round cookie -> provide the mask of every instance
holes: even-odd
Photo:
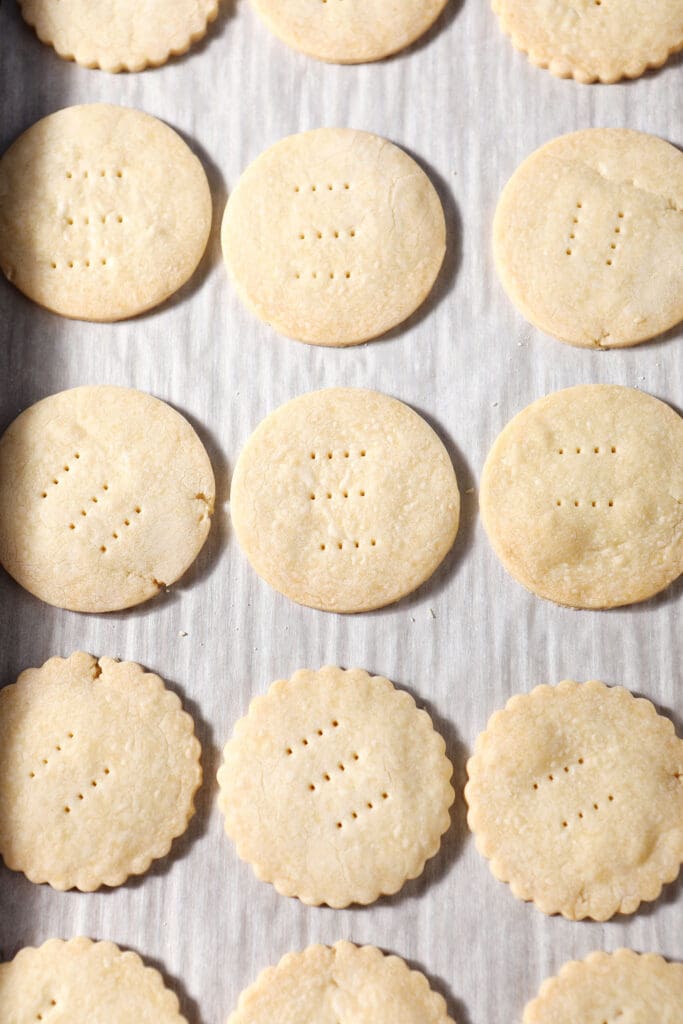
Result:
[[[178,579],[196,558],[208,534],[215,495],[214,477],[206,452],[191,425],[166,403],[136,390],[110,386],[82,386],[47,397],[21,413],[0,438],[0,564],[28,591],[50,604],[75,611],[102,612],[126,608],[147,600]]]
[[[38,948],[24,947],[11,961],[0,964],[0,1024],[32,1024],[36,1021],[53,1019],[74,1024],[102,1024],[106,1021],[118,1024],[188,1024],[179,1011],[179,1003],[175,994],[165,986],[157,969],[146,966],[138,955],[131,951],[122,951],[113,942],[94,942],[81,936],[69,941],[51,939]]]
[[[558,976],[545,980],[537,998],[526,1005],[522,1024],[574,1024],[578,1021],[617,1022],[622,1018],[630,1024],[680,1024],[683,1001],[683,964],[669,963],[654,953],[639,955],[628,949],[618,949],[615,953],[593,952],[584,960],[565,963]]]
[[[402,50],[421,36],[431,27],[446,5],[447,0],[400,0],[399,4],[391,0],[346,0],[342,3],[331,0],[290,0],[284,6],[280,0],[252,0],[253,5],[270,29],[287,44],[314,58],[332,63],[349,64],[376,61]]]
[[[625,129],[589,129],[558,137],[537,150],[521,164],[503,190],[494,219],[494,256],[499,277],[510,299],[532,324],[565,343],[588,348],[614,348],[634,345],[664,332],[683,319],[683,153],[656,136]]]
[[[153,860],[167,855],[173,839],[182,834],[194,812],[193,797],[201,782],[200,750],[191,717],[181,709],[180,699],[166,688],[159,677],[146,672],[138,665],[76,652],[66,659],[53,657],[40,668],[23,671],[16,683],[0,689],[0,853],[9,869],[24,872],[31,881],[63,890],[75,888],[88,893],[102,885],[119,886],[132,874],[144,874]]]
[[[41,41],[52,45],[59,56],[90,68],[100,68],[108,72],[139,71],[148,66],[162,66],[170,57],[185,53],[191,45],[205,36],[209,23],[216,18],[219,0],[147,0],[142,4],[129,0],[118,0],[114,6],[109,0],[70,0],[69,4],[58,0],[18,0],[26,22],[34,28]]]
[[[220,788],[219,806],[225,817],[225,830],[235,842],[240,857],[252,864],[259,879],[272,882],[280,894],[299,897],[304,903],[342,908],[352,903],[368,904],[385,894],[395,894],[405,881],[421,874],[426,860],[435,854],[450,823],[449,810],[455,796],[449,781],[453,767],[445,755],[445,745],[426,712],[417,709],[411,695],[395,689],[387,679],[329,666],[317,671],[303,670],[273,684],[267,695],[255,699],[225,748],[223,764],[218,773]]]
[[[386,606],[414,590],[432,574],[454,543],[459,521],[459,495],[454,470],[444,446],[429,425],[405,404],[378,392],[354,388],[331,388],[299,396],[270,414],[251,435],[238,460],[232,481],[231,512],[236,535],[254,569],[272,586],[296,602],[326,611],[359,612]]]
[[[225,259],[241,299],[261,318],[282,334],[304,342],[326,346],[348,346],[377,337],[408,318],[421,305],[434,284],[446,251],[445,220],[439,197],[427,176],[408,154],[381,137],[360,130],[323,128],[287,137],[266,150],[245,170],[227,203],[222,226],[222,246]]]
[[[47,116],[25,131],[0,158],[0,266],[6,277],[30,299],[63,316],[92,321],[116,321],[137,315],[163,302],[189,279],[202,257],[210,232],[212,209],[208,182],[201,164],[178,134],[156,118],[131,108],[102,104],[69,107]]]
[[[534,402],[510,421],[492,446],[481,477],[480,510],[490,542],[506,569],[531,592],[557,603],[580,608],[608,608],[645,600],[670,585],[683,571],[683,421],[668,405],[636,389],[607,385],[582,385],[556,392]]]
[[[582,684],[567,680],[554,687],[540,686],[527,695],[514,696],[503,711],[496,712],[476,742],[474,754],[467,766],[469,779],[464,793],[469,806],[468,820],[480,853],[490,861],[490,869],[497,879],[508,882],[516,898],[533,901],[546,914],[560,913],[573,921],[589,917],[602,922],[617,913],[632,914],[641,902],[657,899],[663,884],[675,879],[683,858],[683,741],[676,736],[671,721],[658,714],[650,701],[634,698],[627,690],[593,681]]]
[[[679,0],[554,0],[550,3],[546,0],[491,0],[503,31],[510,36],[515,47],[526,53],[534,64],[564,78],[572,77],[579,82],[613,83],[623,78],[637,78],[648,69],[662,66],[669,56],[683,47],[683,20]]]
[[[374,1024],[452,1024],[444,998],[430,988],[428,980],[422,973],[413,970],[398,956],[385,956],[377,947],[359,947],[342,940],[331,947],[316,945],[310,946],[302,952],[286,954],[276,966],[263,970],[255,982],[240,995],[237,1009],[229,1016],[227,1024],[298,1024],[304,1020],[309,1024],[328,1024],[339,1021],[371,1020]]]

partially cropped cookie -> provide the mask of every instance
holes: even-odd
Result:
[[[178,579],[196,558],[209,532],[215,492],[214,477],[206,451],[190,423],[167,404],[141,391],[113,386],[82,386],[47,397],[21,413],[0,438],[0,564],[27,590],[50,604],[76,611],[103,612],[126,608],[147,600]]]
[[[579,1021],[595,1021],[601,1024],[620,1024],[621,1019],[633,1024],[680,1024],[683,1007],[683,964],[666,962],[662,957],[652,953],[640,955],[628,949],[618,949],[615,953],[593,952],[584,960],[565,963],[558,976],[545,980],[538,996],[526,1006],[522,1024],[575,1024]]]
[[[285,4],[276,0],[252,0],[253,5],[271,30],[287,44],[315,58],[332,63],[352,64],[379,60],[407,47],[430,28],[446,5],[447,0],[401,0],[400,5],[387,0],[292,0]]]
[[[118,886],[132,874],[144,874],[153,860],[167,855],[173,839],[184,832],[194,811],[193,797],[201,782],[200,751],[191,717],[182,710],[179,698],[165,687],[161,679],[131,662],[119,662],[78,652],[65,659],[54,657],[39,668],[25,670],[15,683],[0,690],[0,853],[9,869],[24,872],[32,882],[47,883],[60,890],[75,888],[89,892],[103,885]]]
[[[11,961],[0,964],[0,1024],[32,1024],[36,1021],[63,1021],[69,1024],[92,1024],[96,1020],[119,1024],[188,1024],[180,1013],[177,996],[164,985],[162,977],[156,969],[147,966],[135,952],[122,950],[111,942],[94,942],[86,938],[80,937],[67,941],[51,939],[38,948],[24,947]]]
[[[384,894],[392,894],[422,871],[426,860],[435,854],[450,823],[449,810],[455,796],[449,781],[453,767],[445,755],[445,745],[426,712],[417,708],[410,694],[395,689],[387,679],[329,666],[317,671],[303,670],[273,684],[267,695],[255,699],[224,750],[224,763],[217,774],[221,790],[219,800],[227,832],[236,843],[239,855],[251,864],[259,878],[273,883],[279,892],[313,905],[324,903],[334,907],[371,903]]]
[[[376,1024],[453,1024],[442,996],[431,989],[427,979],[421,972],[410,970],[404,960],[396,956],[385,956],[379,949],[369,946],[359,947],[341,940],[331,947],[314,945],[299,953],[286,954],[276,966],[263,970],[255,982],[240,995],[238,1006],[228,1019],[227,1024],[293,1024],[304,1020],[309,1024],[329,1024],[334,1021],[369,1020]]]
[[[515,897],[533,901],[542,911],[575,920],[589,917],[603,922],[618,913],[632,914],[642,901],[656,900],[663,885],[676,877],[683,858],[683,741],[676,736],[672,722],[659,714],[648,700],[634,698],[627,690],[593,681],[582,684],[567,680],[554,687],[540,685],[529,694],[512,697],[504,710],[496,712],[479,738],[467,767],[469,779],[464,793],[469,805],[468,823],[475,834],[478,849],[490,862],[491,871],[499,880],[509,882]],[[552,1017],[553,1024],[565,1019]]]
[[[323,128],[287,137],[261,154],[243,174],[227,203],[222,226],[223,253],[239,295],[257,315],[285,336],[322,346],[347,346],[375,338],[408,318],[422,304],[437,277],[446,249],[445,219],[439,198],[427,175],[410,156],[387,140],[373,134],[344,128]]]
[[[612,83],[624,78],[637,78],[649,68],[659,67],[674,53],[683,48],[683,17],[679,0],[578,0],[549,3],[544,0],[493,0],[492,5],[503,31],[510,36],[515,47],[527,53],[533,63],[561,77],[572,77],[582,83],[600,82]]]
[[[143,4],[130,0],[118,0],[114,8],[107,0],[69,0],[68,4],[60,0],[19,0],[22,13],[42,41],[52,45],[60,57],[74,61],[83,66],[112,72],[125,71],[139,71],[148,66],[162,66],[170,57],[185,53],[193,43],[204,37],[209,23],[216,18],[219,0],[146,0]]]
[[[445,447],[429,425],[405,404],[378,392],[354,388],[331,388],[297,397],[270,414],[249,438],[236,464],[231,491],[231,517],[239,541],[255,570],[272,586],[298,603],[328,611],[353,612],[372,610],[396,601],[416,588],[432,574],[454,543],[459,521],[459,495],[454,470]]]
[[[580,385],[540,398],[512,419],[497,438],[487,458],[481,479],[480,508],[489,540],[506,569],[529,590],[558,604],[581,608],[607,608],[642,601],[664,589],[683,572],[683,420],[668,405],[636,389],[607,385]]]
[[[68,107],[41,119],[21,135],[0,158],[0,266],[6,277],[33,301],[65,317],[95,321],[115,321],[134,316],[160,304],[189,279],[204,253],[211,225],[212,209],[208,180],[199,161],[176,132],[152,116],[133,109],[104,104]],[[59,11],[73,7],[65,2],[58,4]]]
[[[597,128],[566,134],[542,146],[522,163],[503,190],[494,219],[494,255],[501,283],[521,313],[535,326],[569,344],[592,348],[625,347],[654,337],[683,321],[683,153],[656,136],[630,130]],[[606,0],[604,7],[622,7]]]

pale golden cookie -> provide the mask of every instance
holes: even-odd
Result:
[[[12,961],[0,964],[0,1024],[33,1024],[37,1021],[53,1024],[188,1024],[179,1011],[179,1003],[175,994],[164,986],[163,979],[156,969],[147,966],[135,952],[121,950],[112,942],[94,942],[80,936],[69,941],[51,939],[38,948],[28,947],[22,948]]]
[[[483,469],[480,494],[481,514],[490,542],[506,569],[522,584],[537,595],[563,605],[582,608],[607,608],[643,601],[667,587],[683,572],[683,421],[669,406],[635,389],[609,385],[582,385],[553,393],[531,404],[508,423],[493,445]]]
[[[554,687],[540,686],[527,695],[514,696],[503,711],[496,712],[476,742],[475,751],[467,766],[469,780],[464,792],[469,806],[468,822],[480,853],[489,859],[491,871],[499,880],[509,882],[515,897],[532,901],[544,912],[575,920],[589,917],[603,922],[617,913],[632,914],[641,902],[657,899],[663,884],[676,878],[683,856],[683,741],[676,736],[671,720],[659,715],[649,701],[634,698],[627,690],[593,681],[582,684],[567,680]]]
[[[494,219],[494,255],[500,279],[510,299],[532,324],[566,343],[594,349],[631,346],[655,336],[683,321],[683,153],[655,136],[625,129],[589,129],[556,138],[536,151],[522,163],[503,190]]]
[[[392,894],[422,872],[426,860],[438,852],[442,834],[448,829],[454,793],[449,781],[453,767],[445,755],[445,745],[426,712],[417,709],[411,695],[395,689],[389,681],[357,669],[348,671],[329,666],[318,671],[300,670],[291,679],[274,682],[267,694],[252,701],[248,716],[238,721],[217,777],[221,788],[219,803],[227,832],[236,843],[239,856],[251,863],[259,879],[272,882],[280,894],[299,897],[304,903],[344,907],[352,903],[370,904],[383,894]]]
[[[160,304],[189,279],[203,255],[213,217],[209,185],[201,164],[177,133],[157,119],[134,109],[102,104],[68,107],[44,118],[25,131],[0,158],[0,265],[6,277],[33,301],[63,316],[91,321],[114,321],[133,316]]]
[[[637,78],[649,68],[661,67],[670,55],[683,48],[683,11],[679,0],[492,0],[493,9],[498,16],[502,30],[511,37],[514,46],[525,52],[533,63],[561,77],[572,77],[582,83],[596,82],[612,83],[624,78]]]
[[[18,0],[22,14],[43,42],[51,44],[60,56],[91,68],[96,67],[110,72],[139,71],[148,66],[163,65],[170,57],[185,53],[193,43],[204,37],[209,23],[215,19],[218,11],[218,0],[145,0],[141,3],[130,0],[118,0],[114,5],[108,0]]]
[[[403,49],[425,33],[435,21],[446,5],[447,0],[371,0],[290,0],[284,5],[281,0],[252,0],[253,5],[271,30],[286,43],[308,55],[327,62],[349,64],[376,61]]]
[[[173,839],[184,832],[194,811],[193,797],[201,782],[200,751],[191,717],[182,710],[179,698],[166,688],[159,677],[130,662],[119,662],[78,652],[66,659],[52,658],[40,668],[23,671],[16,683],[0,689],[0,853],[9,869],[24,872],[31,881],[63,889],[95,890],[101,885],[120,886],[130,874],[143,874],[153,860],[167,855]]]
[[[215,492],[214,478],[206,451],[190,424],[167,404],[142,392],[114,386],[82,386],[47,397],[24,411],[6,430],[0,441],[0,562],[21,586],[50,604],[76,611],[103,612],[126,608],[149,599],[181,577],[199,553],[209,531]]]
[[[446,249],[445,219],[439,198],[427,175],[405,152],[379,136],[349,129],[323,128],[287,137],[266,150],[245,170],[226,206],[222,228],[222,251],[240,296],[257,315],[284,335],[313,344],[328,346],[353,345],[381,335],[410,316],[423,303],[438,274]]]
[[[431,989],[423,973],[409,969],[405,961],[396,956],[385,956],[379,949],[369,946],[359,947],[341,940],[331,947],[314,945],[299,953],[289,953],[275,966],[262,971],[255,982],[240,995],[237,1009],[229,1016],[227,1024],[318,1024],[339,1024],[353,1021],[383,1024],[453,1024],[442,996]]]
[[[269,415],[252,434],[239,457],[233,477],[231,495],[232,520],[239,541],[256,572],[272,586],[298,603],[328,611],[347,612],[367,611],[395,602],[418,587],[432,574],[454,543],[459,517],[459,495],[454,470],[444,446],[429,425],[408,406],[379,392],[353,388],[333,388],[298,396]]]
[[[619,949],[615,953],[593,952],[585,960],[566,963],[558,975],[545,981],[537,998],[526,1005],[522,1024],[573,1024],[592,1021],[602,1024],[680,1024],[683,1012],[683,964],[666,962],[661,956],[650,954],[639,955],[629,949]]]

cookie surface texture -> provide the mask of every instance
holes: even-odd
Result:
[[[670,585],[683,571],[683,421],[668,405],[635,389],[609,385],[583,385],[559,391],[534,402],[510,421],[492,446],[481,477],[480,508],[489,540],[505,568],[529,590],[558,604],[581,608],[608,608],[645,600]]]
[[[353,345],[381,335],[410,316],[423,303],[438,274],[446,249],[445,219],[439,198],[427,175],[408,154],[381,137],[357,130],[323,128],[287,137],[266,150],[245,170],[226,206],[222,228],[222,251],[239,295],[252,311],[282,334],[312,344],[327,346]]]
[[[395,689],[387,679],[329,666],[317,671],[300,670],[290,680],[274,682],[267,695],[253,701],[248,715],[238,722],[218,775],[221,791],[219,800],[227,832],[236,843],[239,855],[251,864],[259,878],[273,883],[282,895],[297,896],[305,903],[343,907],[353,903],[369,904],[383,894],[392,894],[422,871],[426,860],[435,854],[450,823],[449,810],[455,796],[449,781],[452,771],[443,740],[409,694]]]
[[[51,939],[38,948],[24,947],[12,961],[0,964],[0,1024],[32,1024],[36,1021],[52,1019],[76,1024],[164,1024],[188,1024],[180,1013],[178,999],[170,989],[166,988],[158,971],[145,965],[135,952],[121,950],[112,942],[93,942],[85,937],[67,941]]]
[[[346,0],[342,3],[323,0],[291,0],[285,6],[277,0],[252,0],[252,4],[271,30],[286,43],[308,55],[324,61],[343,64],[376,61],[404,49],[428,30],[445,7],[448,0]]]
[[[241,994],[237,1008],[228,1019],[227,1024],[298,1024],[304,1020],[309,1024],[333,1024],[337,1022],[368,1020],[378,1024],[453,1024],[442,996],[433,991],[424,975],[409,969],[407,964],[398,956],[386,956],[374,946],[357,947],[348,942],[338,942],[332,947],[313,945],[302,952],[288,954],[275,966],[262,971],[256,981]]]
[[[581,347],[604,348],[631,346],[660,334],[683,320],[683,153],[654,135],[622,129],[589,129],[557,138],[540,148],[521,164],[504,189],[494,218],[494,254],[498,273],[507,294],[528,321],[561,341]]]
[[[677,0],[581,0],[493,0],[492,5],[503,31],[510,36],[515,47],[525,52],[533,63],[561,77],[571,77],[583,83],[595,82],[612,83],[624,78],[637,78],[649,68],[661,67],[670,55],[683,48],[683,13]]]
[[[683,964],[669,963],[656,954],[638,954],[628,949],[619,949],[615,953],[595,952],[582,961],[573,961],[564,965],[558,975],[545,981],[537,998],[526,1006],[522,1024],[574,1024],[578,1021],[617,1021],[623,1018],[631,1024],[679,1024],[683,1005]]]
[[[58,54],[83,66],[112,72],[141,70],[148,66],[161,66],[172,56],[184,54],[193,43],[204,37],[209,23],[215,19],[218,9],[217,0],[146,0],[142,4],[127,0],[119,0],[115,5],[103,0],[19,0],[22,13],[28,24],[34,27],[41,41],[52,45]]]
[[[0,853],[9,868],[24,872],[32,882],[46,882],[58,889],[96,890],[100,885],[118,886],[130,875],[144,873],[153,860],[167,855],[173,839],[184,832],[194,811],[193,796],[201,782],[200,751],[191,717],[182,710],[179,698],[164,687],[162,680],[133,663],[101,659],[79,652],[66,659],[52,658],[40,668],[23,671],[16,683],[0,689]]]
[[[213,473],[205,449],[190,424],[167,404],[143,392],[112,386],[82,386],[47,397],[21,413],[0,439],[0,564],[26,589],[49,604],[76,611],[103,612],[125,608],[145,601],[178,579],[195,559],[208,535],[215,494]]]
[[[232,520],[239,541],[255,571],[272,586],[296,602],[327,611],[347,612],[368,611],[391,603],[414,590],[432,574],[452,546],[459,522],[459,495],[454,471],[444,445],[424,420],[403,403],[377,392],[352,387],[313,392],[293,399],[269,415],[249,438],[238,460],[232,482],[231,499]]]
[[[6,277],[30,299],[63,316],[90,321],[116,321],[139,314],[161,303],[184,284],[196,269],[208,241],[212,212],[209,184],[200,162],[177,133],[157,119],[134,109],[102,104],[69,107],[41,119],[20,136],[0,159],[0,265]]]
[[[676,737],[671,720],[657,714],[651,702],[633,697],[627,690],[593,681],[582,684],[567,680],[554,687],[540,686],[527,695],[514,696],[503,711],[496,712],[479,738],[467,767],[469,779],[464,793],[469,806],[468,823],[476,837],[478,851],[488,859],[495,878],[509,882],[515,897],[532,901],[547,914],[559,913],[572,920],[589,917],[599,921],[634,912],[641,902],[657,899],[663,884],[676,878],[683,855],[683,740]]]

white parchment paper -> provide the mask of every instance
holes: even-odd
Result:
[[[460,791],[466,755],[490,714],[513,694],[543,682],[596,677],[646,695],[681,724],[681,583],[648,604],[609,613],[571,612],[537,600],[505,574],[488,545],[477,515],[476,484],[489,446],[511,416],[543,393],[584,381],[633,385],[682,407],[682,330],[631,350],[595,353],[566,347],[529,327],[508,301],[495,277],[490,248],[491,221],[499,191],[521,160],[541,143],[563,132],[590,126],[632,126],[683,144],[683,62],[678,58],[634,83],[584,87],[532,67],[501,33],[486,0],[455,0],[428,36],[408,52],[380,64],[344,68],[319,64],[286,48],[267,32],[245,0],[226,0],[204,43],[162,69],[116,77],[63,62],[23,24],[13,0],[0,7],[0,148],[37,119],[66,105],[99,100],[136,106],[167,121],[181,133],[204,162],[214,193],[216,231],[194,280],[164,307],[134,321],[112,325],[76,324],[42,311],[0,280],[0,429],[29,404],[54,391],[85,383],[112,383],[142,388],[171,403],[191,420],[208,448],[218,480],[219,506],[208,543],[195,566],[170,593],[129,612],[96,617],[64,612],[39,603],[2,574],[0,582],[0,685],[12,682],[21,669],[78,649],[137,661],[165,678],[195,717],[204,752],[205,782],[190,831],[151,872],[114,891],[60,894],[0,868],[0,959],[10,958],[22,945],[83,933],[134,948],[164,972],[191,1024],[222,1024],[245,986],[290,949],[347,938],[398,953],[426,972],[460,1024],[509,1024],[520,1020],[524,1004],[565,960],[626,945],[683,959],[682,884],[670,884],[656,903],[604,925],[546,917],[494,880],[466,830],[460,798],[440,854],[400,894],[368,908],[342,911],[307,908],[257,881],[224,835],[215,803],[219,751],[253,696],[296,669],[331,662],[384,674],[413,693],[446,737]],[[464,516],[454,551],[430,582],[397,606],[369,615],[339,617],[297,607],[271,590],[251,571],[230,530],[227,500],[231,468],[248,434],[268,412],[298,393],[334,384],[377,387],[409,403],[432,423],[452,454],[463,495]],[[241,307],[222,266],[217,231],[226,196],[247,164],[271,143],[292,132],[323,126],[351,126],[381,133],[411,152],[431,175],[445,205],[449,235],[449,254],[433,295],[418,314],[383,340],[347,350],[317,349],[280,338]]]

